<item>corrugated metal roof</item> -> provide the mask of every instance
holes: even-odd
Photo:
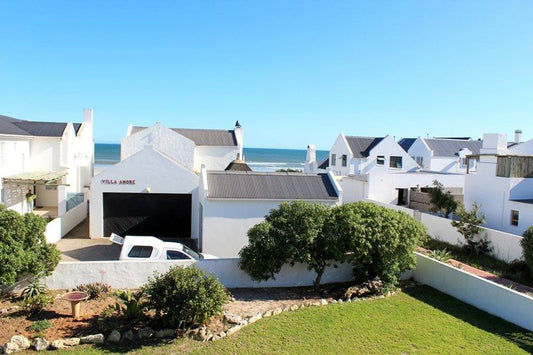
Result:
[[[210,171],[207,175],[207,179],[209,198],[240,199],[293,200],[337,200],[338,196],[327,174],[280,173],[252,172],[226,172]]]
[[[68,123],[48,122],[39,122],[22,120],[7,116],[0,115],[0,134],[20,135],[27,136],[61,137]],[[74,127],[76,134],[81,124],[75,122]]]
[[[350,148],[353,154],[353,158],[364,158],[368,157],[371,149],[372,149],[383,140],[383,137],[364,137],[350,136],[346,136],[347,141]]]
[[[225,130],[203,129],[190,129],[172,128],[172,130],[185,137],[193,141],[196,145],[213,146],[237,146],[237,141],[233,130]],[[133,126],[131,130],[131,134],[134,134],[143,130],[148,127]]]
[[[416,138],[402,138],[398,143],[407,153],[408,151],[412,145],[416,140]]]
[[[455,157],[458,152],[462,149],[467,148],[474,154],[479,154],[482,147],[482,141],[474,140],[467,140],[445,139],[437,139],[423,138],[427,145],[433,152],[433,156]]]

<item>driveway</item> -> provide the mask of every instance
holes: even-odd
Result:
[[[76,227],[58,242],[56,243],[56,247],[61,251],[61,261],[91,261],[114,260],[118,260],[120,254],[121,246],[110,242],[107,238],[100,238],[90,239],[89,236],[88,219],[86,219]]]

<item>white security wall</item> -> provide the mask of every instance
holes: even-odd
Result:
[[[418,265],[412,274],[414,279],[419,282],[430,286],[442,292],[452,296],[462,301],[491,314],[502,318],[523,328],[533,331],[533,298],[490,281],[468,273],[464,271],[421,254],[417,253],[417,261]]]
[[[121,140],[121,160],[124,160],[140,151],[144,149],[146,145],[151,145],[159,151],[175,160],[189,169],[194,171],[194,157],[195,145],[193,141],[164,126],[160,122],[156,124],[136,133],[126,137]]]
[[[375,173],[394,173],[415,170],[419,167],[418,166],[408,153],[402,148],[398,144],[391,136],[388,135],[370,151],[370,155],[365,159],[362,159],[359,167],[355,166],[355,172],[360,174]],[[390,168],[390,156],[398,156],[402,157],[402,168]],[[384,165],[377,165],[377,156],[385,156],[385,161]]]
[[[71,289],[80,284],[94,282],[104,282],[115,288],[137,288],[146,283],[149,277],[153,276],[154,271],[164,274],[172,265],[185,266],[194,265],[218,278],[227,288],[272,287],[284,287],[307,286],[312,285],[316,275],[313,271],[308,270],[305,264],[285,265],[274,280],[259,282],[254,281],[243,271],[239,267],[239,259],[214,259],[212,260],[188,261],[112,261],[90,262],[60,262],[52,275],[43,280],[50,289]],[[326,269],[322,278],[322,283],[346,282],[351,280],[353,276],[351,264],[343,264],[335,268],[331,267]]]
[[[224,170],[231,162],[237,158],[237,156],[240,152],[239,146],[230,146],[226,147],[218,146],[196,146],[194,153],[194,171],[200,171],[203,164],[207,170]]]
[[[261,201],[249,200],[221,200],[209,199],[204,202],[203,211],[202,234],[201,248],[202,252],[215,255],[222,258],[233,258],[237,257],[240,250],[249,243],[247,233],[251,227],[264,221],[264,217],[273,209],[278,208],[280,203],[285,201],[279,201],[265,200]],[[324,202],[329,205],[334,205],[336,202]]]
[[[398,211],[400,211],[406,213],[412,217],[414,216],[415,212],[414,210],[400,206],[388,204],[373,200],[367,199],[366,199],[363,201],[373,203],[378,205],[384,207]]]
[[[192,203],[191,237],[198,238],[199,212],[199,203],[198,194],[199,176],[165,156],[148,145],[141,151],[107,169],[93,178],[91,185],[90,218],[90,234],[91,238],[104,237],[103,210],[103,193],[107,192],[126,193],[147,193],[147,188],[152,193],[192,194]],[[135,180],[135,184],[106,184],[105,180]]]
[[[513,234],[507,233],[492,229],[486,228],[482,228],[482,232],[491,243],[493,250],[491,254],[497,258],[511,263],[513,260],[522,258],[522,248],[520,244],[522,237]],[[443,241],[455,245],[462,245],[466,242],[462,235],[458,232],[456,228],[451,225],[451,220],[425,213],[420,213],[420,220],[428,229],[428,234],[434,239]]]
[[[46,241],[49,243],[56,243],[64,236],[80,223],[88,217],[87,209],[87,203],[85,200],[84,202],[73,208],[67,212],[48,223],[46,228],[45,235]]]
[[[342,176],[336,178],[341,187],[343,192],[342,197],[342,203],[346,203],[359,201],[365,199],[368,194],[368,184],[365,179],[360,176]]]

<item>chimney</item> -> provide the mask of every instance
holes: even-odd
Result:
[[[92,125],[93,123],[93,109],[83,109],[83,122],[86,122]]]
[[[244,160],[243,153],[243,129],[239,121],[236,121],[234,129],[234,132],[237,144],[239,151],[238,153],[242,160]]]
[[[517,144],[521,142],[522,136],[522,130],[516,129],[515,132],[515,136],[514,143],[518,143]]]
[[[499,155],[503,155],[508,153],[507,146],[507,134],[487,134],[487,133],[483,135],[483,144],[480,153],[483,154]]]
[[[306,162],[312,162],[316,161],[316,146],[314,145],[308,145],[307,147],[307,151]]]

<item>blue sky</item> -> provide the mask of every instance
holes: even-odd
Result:
[[[523,130],[525,140],[533,137],[533,2],[529,1],[283,1],[44,1],[0,0],[0,114],[33,120],[52,121],[80,121],[83,107],[95,108],[95,141],[100,142],[119,142],[129,124],[150,125],[158,121],[170,127],[213,128],[231,129],[238,119],[245,129],[245,147],[303,148],[310,143],[327,150],[340,132],[351,135],[410,137],[423,136],[481,136],[485,132],[502,132],[512,136],[515,127]]]

